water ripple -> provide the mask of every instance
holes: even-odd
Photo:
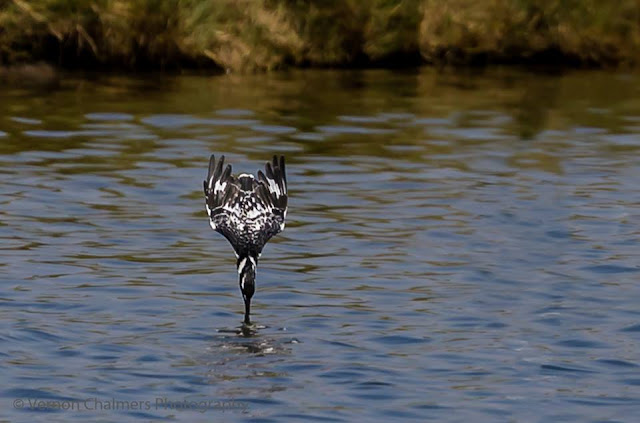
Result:
[[[636,76],[621,79],[607,73],[572,73],[556,76],[492,69],[475,74],[421,70],[410,73],[383,70],[350,72],[325,70],[298,74],[203,77],[192,76],[128,78],[105,76],[83,81],[72,76],[52,92],[0,90],[0,166],[0,237],[1,241],[0,354],[4,401],[39,399],[61,403],[93,398],[103,401],[205,401],[220,405],[203,410],[162,408],[78,411],[2,408],[7,420],[122,421],[373,421],[614,421],[638,414],[640,380],[634,373],[639,365],[638,207],[637,124]],[[287,154],[291,198],[287,229],[264,247],[252,309],[255,327],[241,326],[242,308],[233,253],[225,239],[208,228],[202,195],[202,183],[209,154],[225,154],[236,172],[255,172],[273,153]]]

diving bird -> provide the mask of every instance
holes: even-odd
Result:
[[[264,245],[275,235],[284,230],[288,199],[284,156],[274,156],[271,162],[266,163],[265,172],[259,171],[257,178],[250,174],[242,174],[235,176],[231,174],[232,169],[231,165],[224,166],[224,155],[217,162],[212,154],[209,163],[208,174],[204,183],[205,205],[211,228],[220,233],[227,239],[233,248],[237,259],[237,268],[239,276],[239,283],[245,306],[244,324],[250,324],[250,311],[251,299],[255,291],[255,281],[257,266]]]

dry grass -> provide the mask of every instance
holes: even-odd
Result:
[[[423,17],[420,28],[420,51],[427,62],[472,63],[476,61],[491,62],[565,62],[587,65],[637,64],[640,47],[640,3],[634,0],[623,0],[616,2],[607,2],[599,0],[488,0],[481,2],[466,0],[424,0],[423,5]]]
[[[288,66],[347,66],[376,64],[393,65],[415,64],[417,60],[434,63],[463,64],[498,62],[526,63],[539,61],[593,65],[637,64],[640,50],[640,2],[633,0],[606,2],[602,0],[208,0],[0,0],[0,64],[28,63],[42,60],[67,67],[106,67],[132,69],[145,68],[210,67],[245,72],[279,69]]]

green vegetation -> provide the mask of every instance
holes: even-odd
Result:
[[[66,67],[146,69],[213,67],[241,72],[278,69],[290,66],[363,66],[372,65],[401,66],[423,62],[441,64],[524,63],[551,63],[594,66],[637,65],[640,51],[640,2],[634,0],[277,0],[0,0],[0,66],[43,61]]]

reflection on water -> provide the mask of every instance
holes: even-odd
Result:
[[[2,292],[0,296],[0,370],[4,376],[3,409],[10,420],[121,421],[180,420],[198,421],[405,420],[623,421],[640,408],[638,335],[640,200],[638,155],[640,126],[639,80],[637,76],[611,73],[534,74],[491,68],[481,74],[417,71],[307,71],[271,75],[206,77],[67,77],[55,88],[4,87],[0,92],[0,235]],[[226,241],[208,228],[200,188],[210,153],[225,153],[237,172],[252,172],[274,153],[286,153],[292,195],[287,229],[266,246],[259,270],[254,308],[256,327],[239,327],[243,309],[232,252]],[[124,401],[189,400],[236,401],[237,408],[196,410],[157,407],[67,411],[14,407],[13,400],[30,398],[62,402],[94,398]]]

